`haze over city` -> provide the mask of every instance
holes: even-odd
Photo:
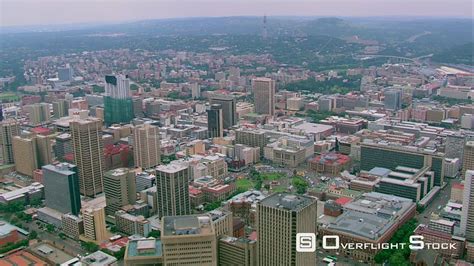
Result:
[[[397,16],[422,17],[459,17],[468,18],[472,17],[473,4],[471,0],[386,0],[382,1],[376,0],[298,0],[294,1],[268,0],[224,0],[220,1],[198,0],[193,1],[185,0],[167,0],[163,1],[139,0],[88,0],[84,1],[72,0],[39,1],[33,0],[0,0],[0,26],[43,25],[58,24],[119,22],[152,19],[198,17],[247,16],[261,16],[265,14],[269,16],[321,16],[374,17]]]

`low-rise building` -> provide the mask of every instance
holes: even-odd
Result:
[[[384,243],[389,241],[390,239],[401,226],[415,215],[416,211],[416,205],[412,200],[405,198],[373,192],[363,194],[363,196],[349,203],[345,204],[343,213],[334,220],[327,223],[320,224],[318,231],[319,235],[339,235],[341,243],[351,242],[354,243],[372,243],[376,246],[379,243]],[[337,252],[350,256],[358,260],[372,261],[378,250],[372,248],[352,250],[346,249],[340,247]]]
[[[147,237],[151,230],[149,221],[146,220],[144,216],[139,215],[139,216],[132,215],[125,212],[125,211],[120,210],[115,213],[115,224],[118,231],[130,235],[139,235]]]
[[[90,254],[82,258],[81,261],[82,265],[89,266],[114,266],[118,265],[117,263],[117,259],[113,256],[101,251],[97,251],[95,252]]]
[[[349,169],[351,160],[349,156],[343,154],[331,152],[332,153],[325,153],[315,157],[309,160],[308,163],[309,169],[312,170],[319,172],[317,173],[322,173],[330,175],[339,175],[343,171]]]
[[[64,214],[61,221],[62,225],[62,231],[68,236],[75,239],[78,239],[80,235],[84,234],[84,226],[82,218],[79,217],[71,214]]]
[[[290,167],[296,167],[304,162],[314,154],[314,141],[304,138],[282,137],[276,141],[272,143],[268,144],[264,147],[264,157],[269,160],[276,164],[282,165]]]

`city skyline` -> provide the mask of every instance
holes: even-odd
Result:
[[[60,1],[40,1],[24,0],[20,1],[2,0],[0,4],[1,13],[0,27],[64,25],[73,24],[117,23],[146,20],[207,17],[270,16],[307,16],[311,17],[320,16],[325,17],[329,16],[344,17],[432,17],[455,18],[472,18],[472,2],[464,0],[449,1],[449,8],[446,8],[447,1],[429,1],[425,0],[409,1],[404,0],[402,5],[399,1],[390,0],[386,1],[363,0],[351,1],[340,0],[334,1],[317,1],[299,0],[295,2],[262,0],[256,1],[232,1],[228,0],[222,1],[157,1],[141,0],[137,1],[121,0],[112,2],[108,0],[92,1],[78,1],[74,0]],[[55,12],[60,9],[61,13]]]

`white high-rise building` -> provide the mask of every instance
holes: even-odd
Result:
[[[128,76],[124,75],[106,75],[105,78],[106,83],[105,87],[105,91],[106,95],[112,97],[110,98],[119,99],[124,99],[131,98],[130,83]]]
[[[467,170],[465,175],[465,179],[463,197],[463,203],[461,221],[461,233],[464,234],[467,241],[474,241],[474,183],[474,170]]]

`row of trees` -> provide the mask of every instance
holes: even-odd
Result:
[[[409,242],[409,238],[413,232],[416,228],[418,224],[417,219],[413,218],[400,227],[390,240],[389,243],[406,243],[404,249],[389,249],[383,250],[376,254],[374,259],[376,263],[383,263],[388,261],[390,265],[410,266],[409,259],[410,253]]]

